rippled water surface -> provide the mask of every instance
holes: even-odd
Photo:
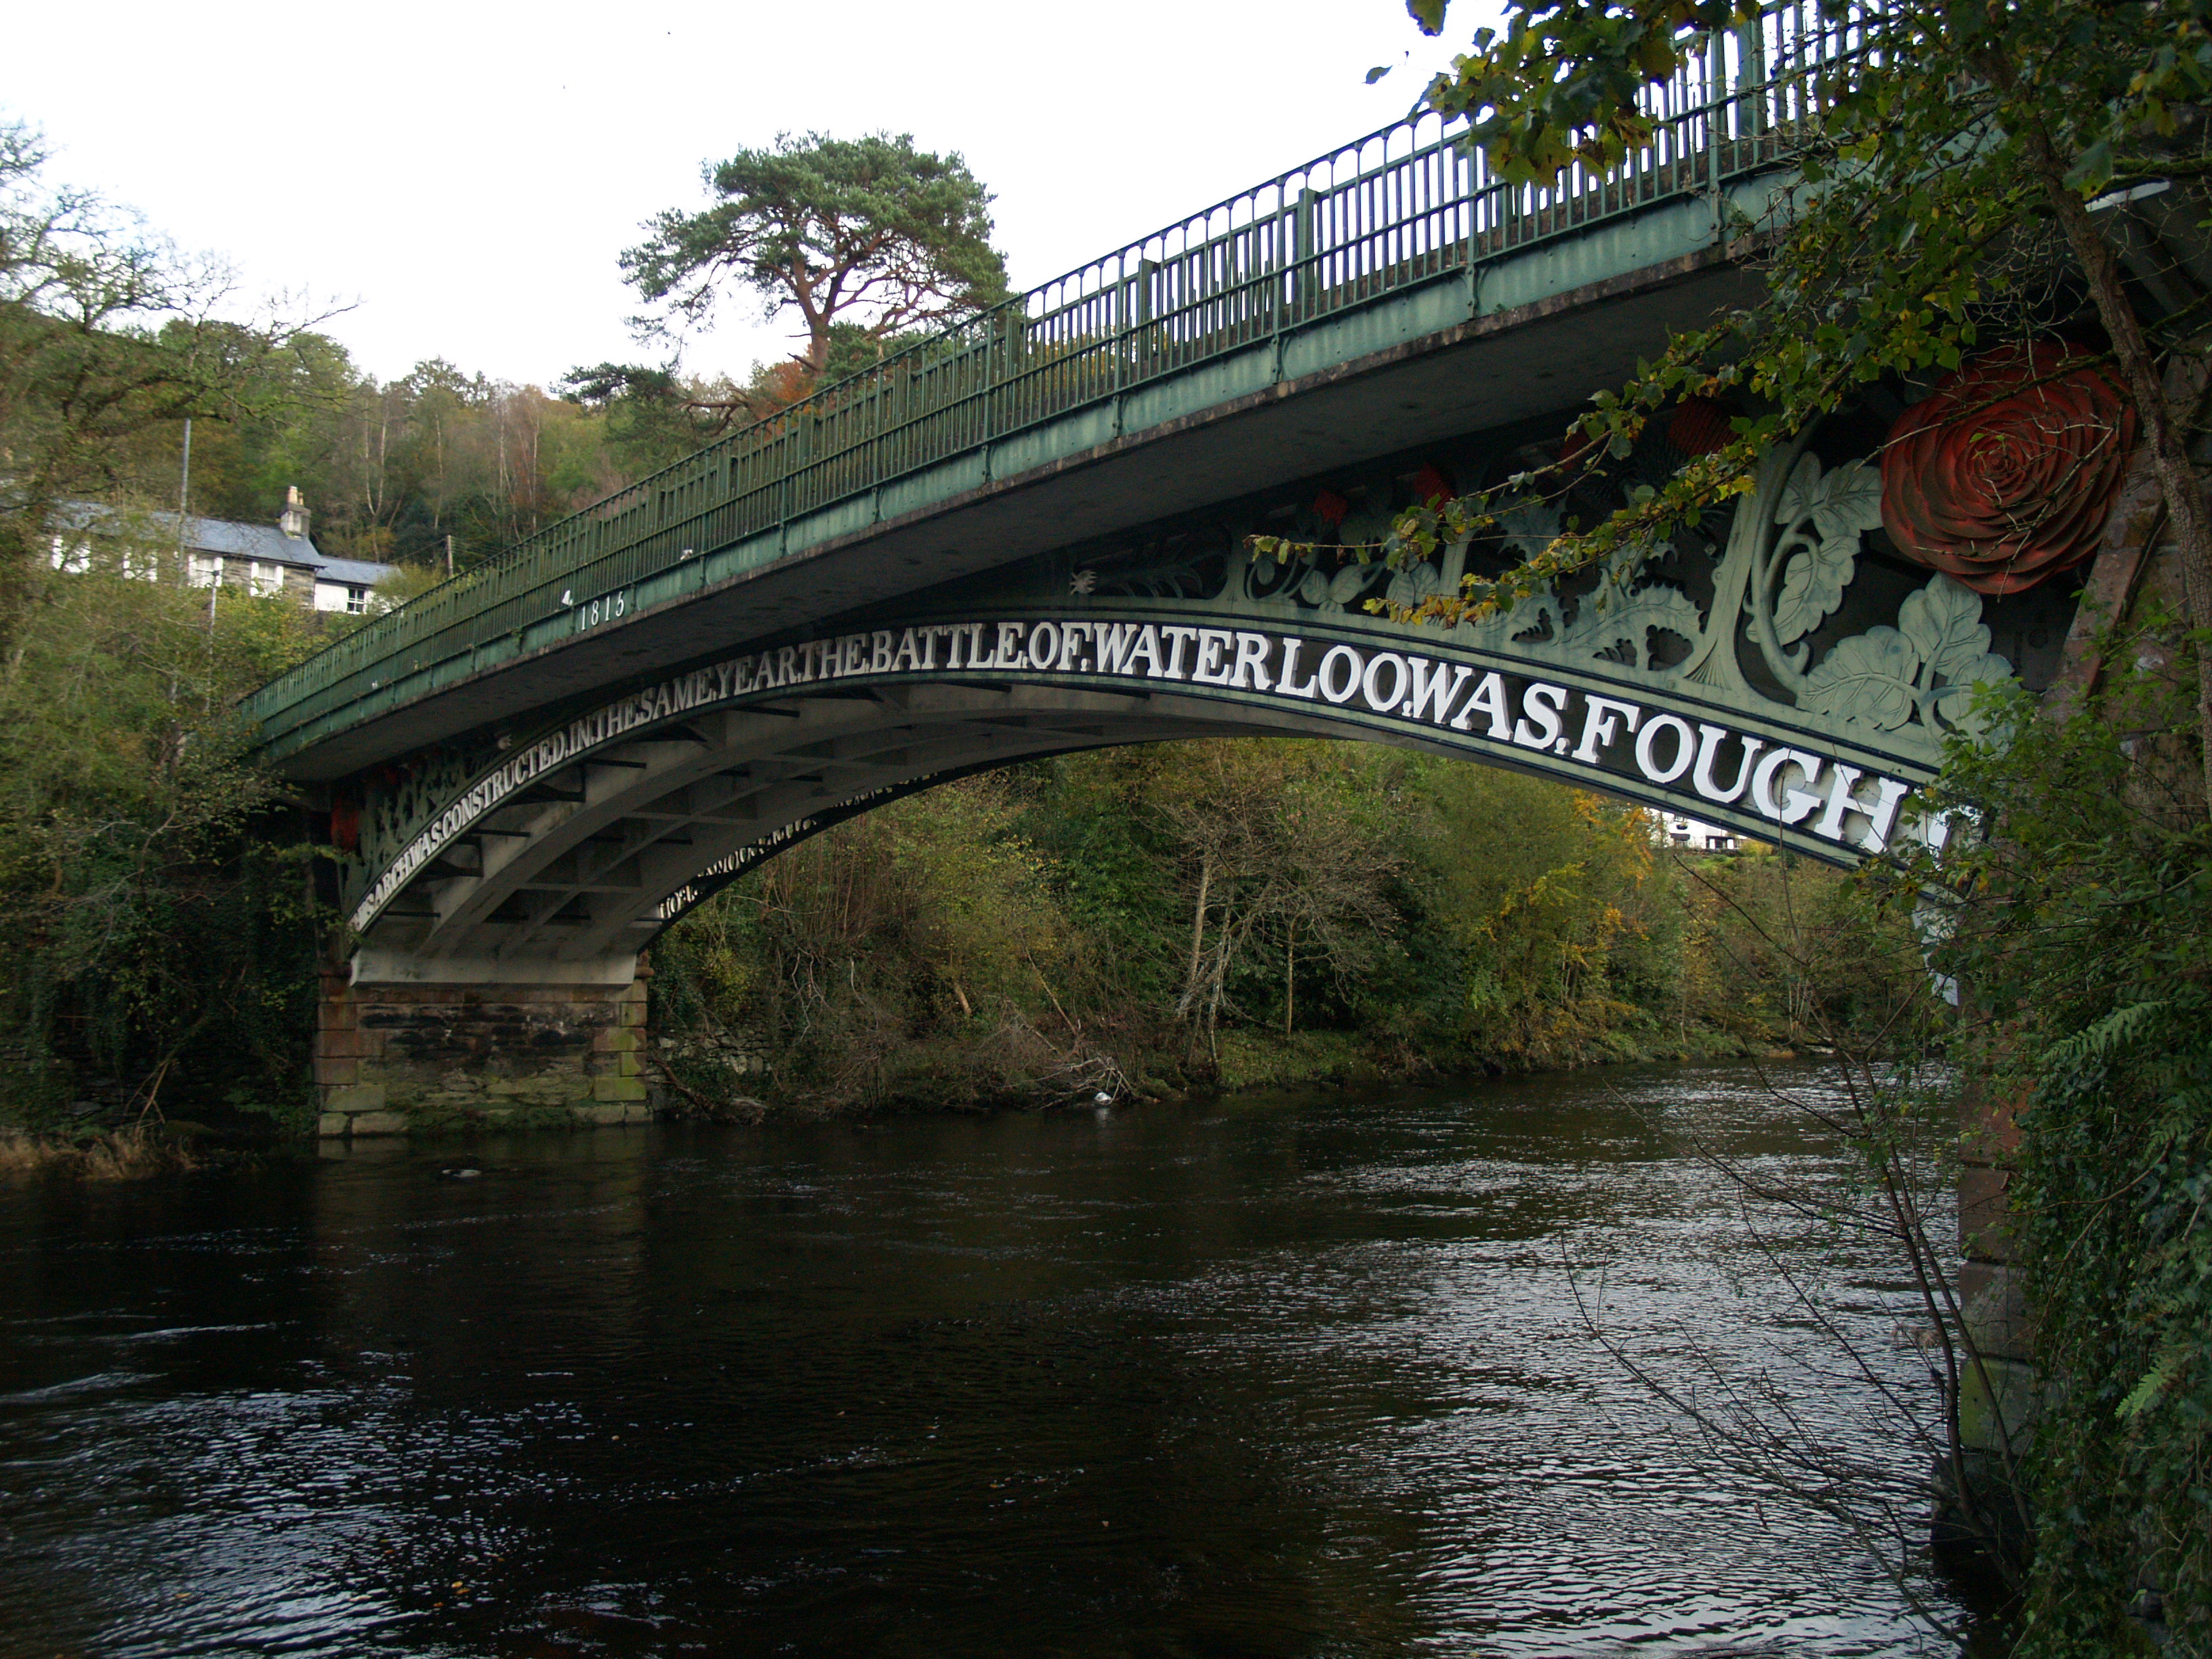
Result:
[[[1713,1463],[1601,1350],[1569,1287],[1601,1300],[1606,1335],[1673,1381],[1771,1370],[1809,1340],[1769,1265],[1744,1239],[1733,1189],[1667,1133],[1702,1135],[1762,1172],[1821,1171],[1824,1154],[1743,1071],[1709,1070],[1229,1101],[1191,1107],[746,1129],[667,1126],[305,1158],[159,1185],[0,1189],[0,1655],[1900,1655],[1923,1652],[1898,1594],[1836,1533]],[[1794,1264],[1840,1290],[1844,1316],[1891,1356],[1879,1273],[1799,1239]],[[1851,1384],[1806,1382],[1808,1424],[1843,1443],[1863,1433]]]

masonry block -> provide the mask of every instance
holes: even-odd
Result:
[[[409,1119],[406,1114],[392,1111],[373,1111],[355,1114],[351,1116],[349,1127],[350,1134],[356,1138],[399,1135],[408,1133]]]
[[[1969,1261],[1960,1267],[1958,1292],[1962,1316],[1973,1343],[1986,1355],[2009,1359],[2027,1359],[2032,1356],[2034,1329],[2020,1271],[2002,1263]]]
[[[316,1132],[319,1137],[343,1137],[349,1131],[350,1121],[349,1114],[342,1111],[325,1111],[319,1115]]]
[[[2018,1152],[2021,1141],[2016,1113],[2024,1102],[2014,1097],[2002,1094],[1979,1083],[1969,1090],[1962,1114],[1962,1156],[1972,1162],[2002,1163]]]
[[[2016,1249],[2011,1224],[2008,1194],[2011,1175],[2007,1170],[1970,1164],[1962,1169],[1959,1179],[1959,1224],[1960,1248],[1969,1258],[2006,1264],[2016,1260]]]
[[[1984,1452],[1999,1452],[2008,1443],[2015,1454],[2025,1449],[2042,1405],[2042,1386],[2038,1370],[2033,1365],[2016,1360],[1986,1358],[1978,1366],[1968,1363],[1962,1367],[1959,1407],[1961,1442],[1968,1449]]]
[[[646,1006],[643,985],[349,981],[325,979],[315,1066],[324,1115],[348,1115],[354,1136],[485,1122],[494,1115],[600,1113],[576,1121],[619,1122],[646,1092],[636,1075]],[[364,1115],[379,1115],[379,1127],[362,1127]]]

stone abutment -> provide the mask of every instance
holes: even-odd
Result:
[[[647,994],[643,969],[624,982],[554,984],[484,981],[379,982],[336,969],[325,975],[319,1006],[314,1070],[319,1107],[317,1131],[323,1137],[364,1137],[441,1129],[605,1125],[645,1121],[652,1110],[643,1070]]]

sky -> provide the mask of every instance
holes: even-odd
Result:
[[[242,301],[287,295],[294,312],[347,307],[322,325],[368,371],[388,380],[432,356],[498,379],[547,385],[579,363],[656,359],[623,325],[637,306],[616,264],[653,213],[705,206],[700,165],[792,131],[911,132],[922,149],[958,151],[995,195],[996,237],[1018,287],[1029,287],[1396,118],[1488,12],[1482,0],[1462,0],[1443,41],[1425,40],[1396,0],[1119,0],[1112,6],[1057,7],[990,0],[834,5],[665,0],[650,6],[477,3],[473,0],[336,7],[213,0],[191,6],[28,7],[10,21],[0,114],[41,129],[54,153],[47,179],[94,189],[191,252],[218,255],[234,270]],[[686,349],[687,368],[733,374],[792,350],[789,323],[767,325],[742,301],[732,319]],[[1395,72],[1370,87],[1364,72],[1387,62]]]

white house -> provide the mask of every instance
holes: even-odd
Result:
[[[313,611],[363,615],[378,605],[373,590],[394,568],[386,564],[328,557],[315,548],[309,533],[310,514],[296,487],[290,487],[284,507],[273,525],[260,525],[188,516],[179,539],[175,512],[130,514],[96,503],[69,503],[53,538],[52,563],[61,570],[88,568],[95,538],[129,538],[122,555],[125,572],[151,579],[158,575],[161,553],[177,548],[185,556],[185,579],[193,586],[236,587],[259,596],[283,594]]]
[[[1649,812],[1654,843],[1698,852],[1733,852],[1739,848],[1739,836],[1732,830],[1709,825],[1675,813]]]

